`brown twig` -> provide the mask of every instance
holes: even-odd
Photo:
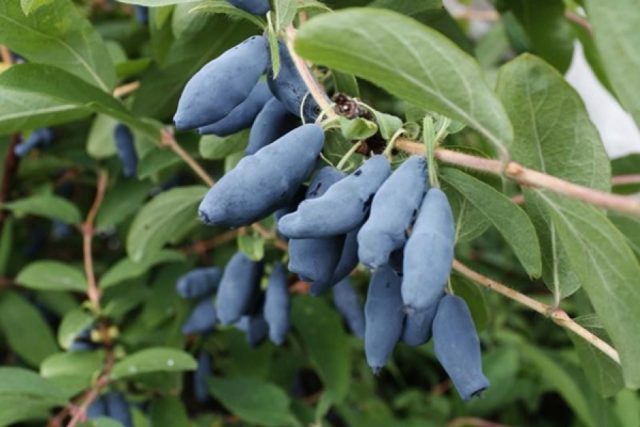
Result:
[[[498,160],[483,158],[447,149],[440,148],[435,151],[435,157],[442,162],[492,174],[504,176],[521,185],[530,187],[547,189],[560,194],[600,207],[640,217],[640,202],[630,197],[608,193],[572,183],[553,176],[529,169],[516,162],[511,161],[505,165]],[[412,154],[424,155],[425,150],[424,145],[413,141],[401,138],[395,143],[397,148]]]
[[[170,130],[166,129],[162,131],[162,145],[168,147],[182,159],[196,174],[204,182],[209,186],[213,186],[215,182],[190,154],[179,145]]]
[[[5,202],[9,200],[10,192],[12,186],[12,182],[17,170],[20,158],[15,154],[14,149],[20,142],[20,134],[14,134],[11,138],[11,142],[8,148],[4,161],[4,166],[2,180],[0,187],[0,203]],[[5,210],[0,209],[0,228],[1,228],[7,215]]]
[[[140,83],[139,81],[136,81],[129,83],[116,87],[113,92],[113,96],[118,98],[123,97],[132,93],[136,91],[140,88]]]
[[[627,185],[640,184],[640,174],[630,174],[628,175],[620,175],[612,177],[611,181],[612,185],[616,186]]]
[[[593,33],[592,25],[591,24],[588,20],[572,11],[567,10],[566,12],[565,10],[565,18],[570,21],[586,29],[589,34]]]
[[[9,66],[13,65],[13,59],[10,51],[6,46],[2,45],[0,45],[0,58],[4,64]]]
[[[98,311],[100,310],[100,290],[94,273],[92,249],[92,241],[94,233],[94,222],[105,195],[108,179],[108,175],[106,170],[100,170],[98,175],[95,198],[85,221],[82,225],[83,245],[84,268],[88,285],[87,295],[94,308]]]
[[[514,290],[503,284],[489,278],[471,269],[457,260],[454,260],[453,269],[469,279],[481,285],[529,308],[549,318],[555,323],[579,336],[617,363],[620,364],[620,360],[618,352],[609,344],[573,320],[562,310],[540,302],[532,298]]]
[[[234,229],[215,236],[209,240],[199,241],[192,244],[182,249],[183,253],[187,254],[193,254],[202,255],[211,250],[224,244],[236,239],[239,233],[239,229]]]

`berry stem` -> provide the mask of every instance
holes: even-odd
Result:
[[[523,305],[545,316],[550,318],[553,322],[577,335],[596,348],[618,364],[620,364],[620,358],[618,352],[609,344],[570,318],[564,310],[542,303],[507,286],[491,279],[471,269],[459,261],[454,259],[453,265],[453,269],[474,282]]]

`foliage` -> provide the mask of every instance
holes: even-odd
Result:
[[[134,426],[239,425],[423,426],[503,424],[541,426],[634,426],[640,423],[640,212],[630,195],[640,190],[638,154],[611,161],[579,95],[564,79],[575,41],[580,38],[596,76],[640,124],[640,12],[633,1],[496,0],[492,28],[478,37],[469,27],[474,13],[453,18],[438,0],[272,0],[269,15],[257,17],[222,0],[1,0],[0,9],[0,221],[0,424],[79,425],[97,394],[116,390],[128,400]],[[265,342],[252,348],[237,326],[217,326],[215,333],[185,337],[180,329],[197,303],[177,297],[176,280],[196,267],[224,267],[237,250],[266,266],[264,278],[289,257],[272,215],[239,230],[205,226],[197,217],[197,208],[212,183],[239,164],[250,137],[248,130],[222,136],[173,131],[171,124],[183,87],[205,64],[252,35],[267,37],[274,74],[296,72],[277,40],[290,40],[292,51],[311,65],[310,73],[333,100],[340,117],[325,109],[320,117],[327,136],[321,160],[351,173],[372,153],[390,152],[394,169],[412,152],[427,155],[430,183],[442,186],[455,215],[456,261],[448,289],[466,300],[481,338],[484,372],[492,385],[480,398],[463,403],[437,361],[432,343],[412,348],[400,342],[382,373],[375,377],[367,367],[362,340],[352,336],[329,295],[309,296],[308,286],[291,275],[291,329],[283,346]],[[138,172],[125,178],[113,136],[118,124],[132,130],[129,162]],[[40,128],[53,128],[54,140],[18,157],[13,149]],[[200,352],[212,356],[212,370],[200,379],[208,395],[203,401],[193,391]],[[350,276],[363,300],[371,274],[361,264]],[[102,416],[82,425],[121,425]],[[511,167],[542,172],[529,181]],[[140,6],[150,7],[147,21],[134,14]],[[321,108],[326,95],[314,93]]]

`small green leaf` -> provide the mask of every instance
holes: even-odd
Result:
[[[101,288],[105,289],[131,279],[141,276],[156,265],[171,262],[179,262],[185,259],[183,254],[177,251],[171,250],[163,250],[147,258],[136,262],[128,258],[124,258],[106,272],[100,280],[100,284]]]
[[[131,225],[127,239],[127,251],[131,259],[138,262],[145,258],[149,258],[158,253],[167,242],[171,241],[176,232],[184,229],[186,223],[195,223],[197,216],[197,207],[207,191],[207,187],[199,186],[190,186],[173,189],[158,195],[141,209]]]
[[[377,111],[374,111],[376,122],[379,128],[381,134],[384,139],[388,141],[392,138],[397,131],[401,128],[403,124],[401,119],[395,116]]]
[[[250,259],[257,262],[260,261],[264,258],[265,246],[265,240],[262,236],[253,234],[246,234],[244,235],[239,235],[237,241],[239,250],[241,251]]]
[[[81,270],[64,263],[56,261],[37,261],[27,265],[16,277],[16,281],[23,286],[34,289],[53,291],[72,291],[85,292],[87,288],[87,283],[84,275]]]
[[[98,114],[93,121],[87,140],[87,153],[94,158],[99,159],[110,157],[116,154],[116,149],[114,141],[114,129],[118,122],[117,120],[107,115],[102,114]]]
[[[340,318],[336,312],[327,306],[323,300],[307,297],[301,297],[294,299],[292,311],[292,322],[301,337],[308,354],[333,402],[340,403],[346,396],[349,389],[350,376],[349,347],[346,335]]]
[[[67,400],[63,392],[50,382],[42,378],[34,372],[25,369],[9,367],[0,367],[0,409],[0,425],[12,425],[20,421],[38,419],[46,419],[49,409],[66,404]]]
[[[50,356],[43,361],[40,367],[40,373],[42,377],[51,380],[52,383],[58,385],[67,396],[71,397],[91,387],[92,383],[101,371],[103,367],[104,359],[104,351],[77,351],[73,352],[56,353]]]
[[[133,376],[144,373],[157,372],[175,372],[195,370],[197,366],[197,362],[190,354],[178,349],[166,347],[157,347],[143,350],[128,356],[114,365],[111,375],[111,379],[120,379]]]
[[[400,14],[382,9],[358,9],[354,8],[314,17],[302,26],[296,38],[296,50],[304,57],[316,63],[364,78],[393,94],[416,105],[468,124],[482,134],[502,152],[511,141],[513,134],[509,120],[501,104],[487,84],[477,62],[440,33]]]
[[[13,219],[9,217],[5,219],[5,221],[0,231],[0,276],[5,276],[9,265],[12,252],[13,244]]]
[[[442,178],[462,193],[473,206],[484,214],[510,245],[523,266],[530,276],[539,277],[542,271],[540,248],[536,232],[527,214],[517,205],[513,203],[510,199],[487,184],[461,171],[451,168],[442,169]]]
[[[16,292],[5,290],[0,295],[0,327],[9,347],[29,365],[37,367],[48,356],[58,351],[55,339],[50,327],[38,309]]]
[[[68,224],[78,224],[82,221],[80,213],[76,206],[65,199],[54,195],[35,195],[30,197],[3,204],[3,207],[12,211],[19,217],[27,215],[34,215],[52,219],[59,220]]]
[[[61,347],[66,350],[70,348],[76,337],[93,324],[95,320],[93,315],[84,308],[82,307],[77,307],[77,308],[69,312],[63,318],[58,329],[58,342]]]
[[[204,136],[200,139],[199,148],[200,155],[205,159],[223,159],[231,154],[243,151],[247,146],[249,138],[249,132],[247,129],[226,137],[219,137],[215,135],[208,135]]]
[[[296,15],[297,7],[295,0],[273,0],[274,9],[275,13],[275,28],[278,32],[283,30],[292,23]]]
[[[286,393],[275,385],[251,378],[230,378],[214,377],[208,381],[210,393],[233,413],[248,422],[266,426],[284,426],[297,425],[289,409],[290,401]]]
[[[344,139],[351,140],[363,140],[375,135],[378,131],[378,126],[372,121],[362,118],[348,119],[340,115],[339,122]]]
[[[127,219],[140,209],[153,187],[153,183],[146,180],[126,180],[122,181],[117,181],[117,191],[108,191],[101,206],[96,219],[96,229],[103,230],[109,227],[118,225]]]

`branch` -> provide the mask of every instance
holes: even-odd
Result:
[[[620,175],[612,177],[611,181],[612,185],[617,186],[637,184],[640,184],[640,174],[631,174],[629,175]]]
[[[457,260],[454,260],[453,269],[474,282],[521,304],[549,318],[555,323],[579,336],[592,345],[618,364],[620,364],[620,359],[616,350],[606,342],[570,318],[565,311],[540,302],[534,299],[516,291],[471,269]]]
[[[20,142],[20,138],[19,134],[14,134],[11,139],[11,142],[8,148],[4,161],[4,170],[0,187],[0,204],[9,200],[9,194],[12,187],[12,182],[17,170],[20,158],[15,155],[14,149]],[[7,215],[6,211],[0,209],[0,228],[1,228]]]
[[[98,174],[98,179],[96,189],[96,196],[84,223],[82,225],[83,245],[84,267],[88,285],[87,294],[90,301],[96,310],[100,311],[100,292],[95,275],[93,264],[92,245],[92,241],[94,233],[94,222],[105,195],[106,188],[108,181],[108,176],[106,170],[100,170]]]
[[[139,81],[136,81],[129,83],[116,87],[113,92],[113,96],[117,98],[123,97],[132,93],[136,91],[140,88],[140,83]]]
[[[501,161],[478,157],[450,150],[440,148],[435,151],[435,157],[442,162],[497,175],[503,176],[521,185],[530,187],[547,189],[566,196],[575,199],[600,207],[640,217],[640,202],[630,197],[613,194],[572,183],[553,176],[529,169],[514,161],[508,162],[505,167]],[[423,145],[407,139],[399,139],[396,143],[396,147],[411,154],[424,155],[425,150]]]
[[[5,65],[11,66],[13,63],[13,59],[10,50],[5,46],[4,45],[0,45],[0,58]]]
[[[162,145],[168,147],[178,155],[196,174],[204,182],[210,187],[214,185],[215,182],[190,154],[180,146],[170,131],[166,129],[162,131]]]

